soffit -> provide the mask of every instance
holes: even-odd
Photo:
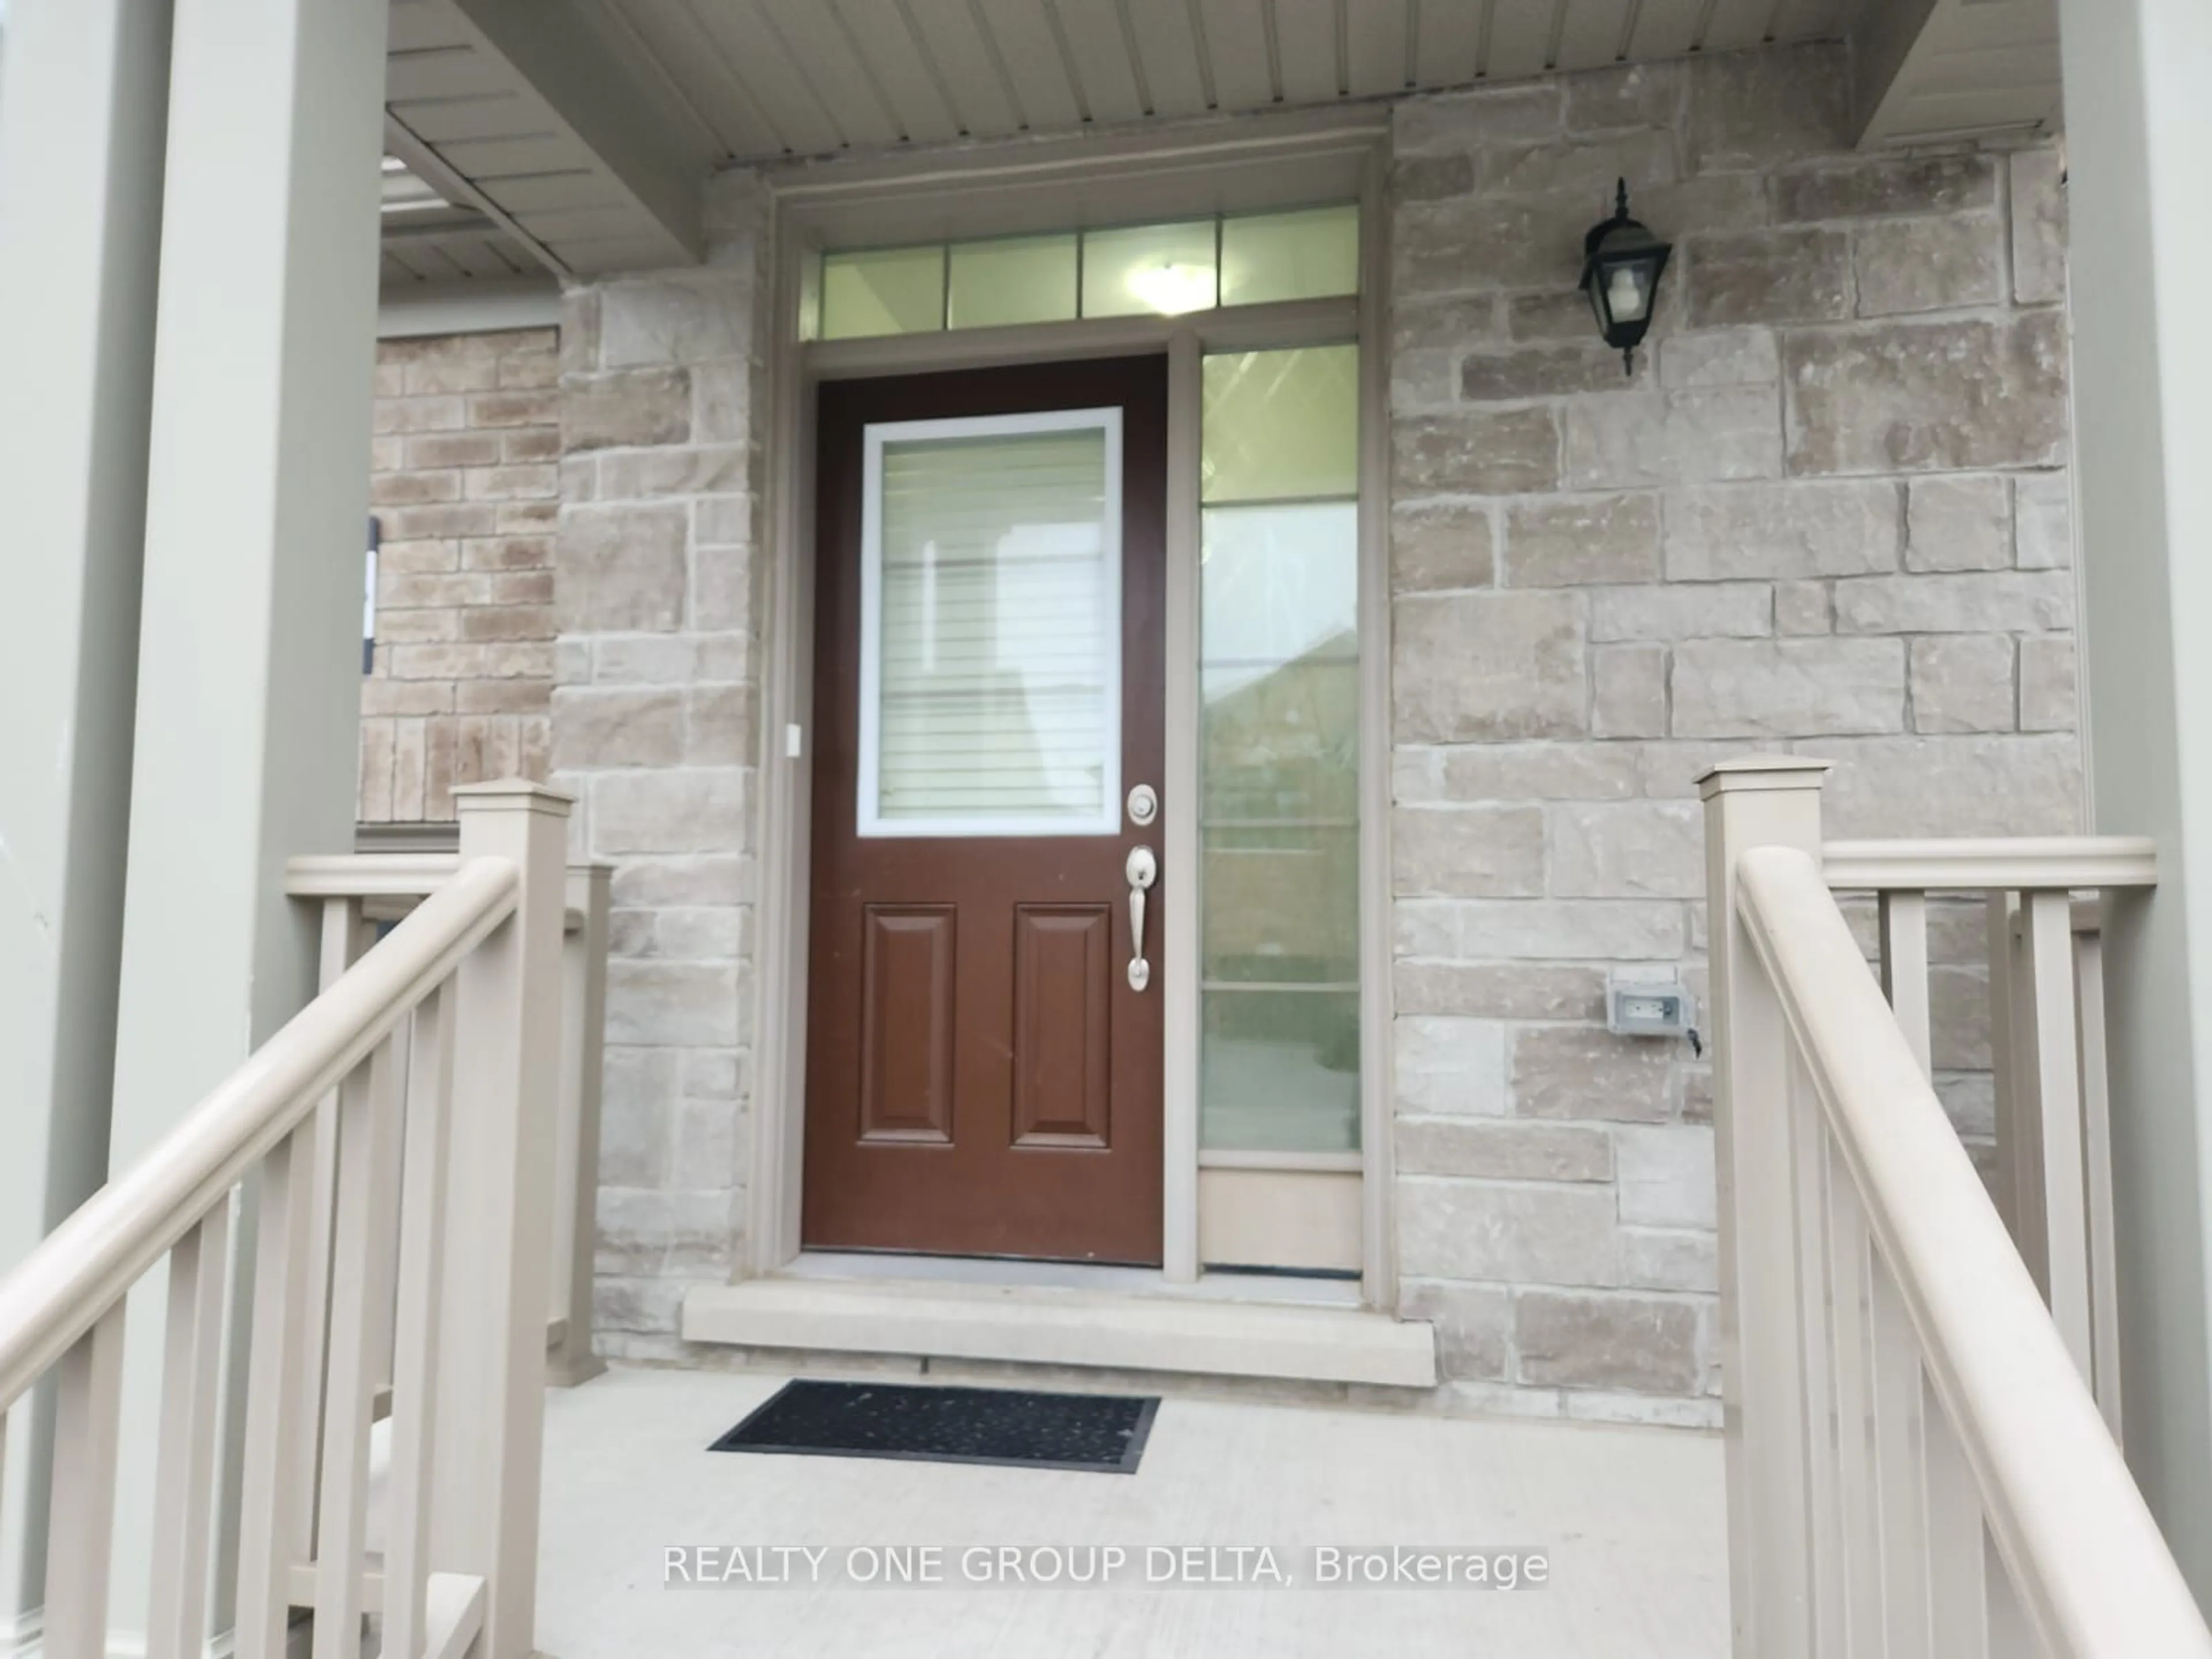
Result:
[[[1319,107],[1366,98],[1843,33],[1859,0],[392,0],[387,94],[389,148],[466,216],[439,227],[422,219],[387,234],[386,281],[400,285],[508,275],[514,264],[580,276],[693,261],[701,252],[696,222],[671,204],[717,165],[878,154],[971,139],[1134,130],[1208,113]]]
[[[2020,128],[2056,130],[2061,119],[2060,40],[2057,0],[1891,0],[1869,9],[1856,57],[1856,90],[1863,146],[1928,143]]]
[[[696,137],[732,162],[867,152],[953,141],[1129,126],[1224,112],[1299,107],[1785,41],[1839,37],[1857,9],[1855,0],[605,0],[648,57]]]
[[[1959,125],[2033,125],[2055,112],[2053,0],[392,0],[387,145],[464,216],[441,226],[423,218],[386,236],[386,278],[397,284],[511,276],[515,266],[580,276],[695,262],[704,251],[697,217],[700,182],[719,165],[896,154],[969,139],[1130,132],[1213,112],[1294,110],[1629,63],[1888,29],[1897,69],[1863,100],[1869,142],[1899,142]]]

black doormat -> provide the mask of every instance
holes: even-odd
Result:
[[[794,1380],[712,1444],[711,1450],[927,1461],[1110,1473],[1136,1472],[1159,1402],[1157,1397],[1119,1397],[963,1388]]]

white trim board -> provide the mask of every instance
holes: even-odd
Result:
[[[550,277],[525,277],[424,284],[421,289],[387,288],[380,293],[378,314],[378,338],[388,339],[488,332],[534,327],[558,327],[562,299],[558,286]]]
[[[1437,1384],[1434,1328],[1366,1310],[1024,1286],[772,1278],[693,1290],[685,1299],[682,1334],[686,1341],[768,1347],[1429,1388]]]

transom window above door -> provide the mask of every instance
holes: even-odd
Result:
[[[805,337],[830,340],[1143,314],[1175,315],[1221,307],[1357,294],[1358,276],[1358,209],[1353,203],[1287,210],[1007,237],[824,252],[814,276]]]

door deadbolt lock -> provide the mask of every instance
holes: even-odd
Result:
[[[1158,808],[1157,794],[1151,786],[1140,784],[1132,788],[1127,796],[1127,811],[1130,823],[1139,828],[1150,826],[1158,817]]]

